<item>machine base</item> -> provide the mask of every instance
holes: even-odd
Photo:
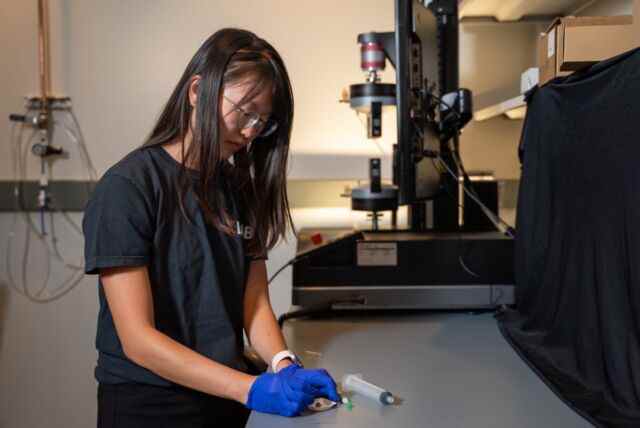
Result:
[[[293,268],[292,304],[301,307],[331,307],[337,309],[481,309],[516,304],[513,251],[513,241],[497,232],[419,233],[396,231],[325,231],[319,232],[332,238],[320,245],[311,244],[307,238],[312,231],[301,231],[298,244],[298,259]]]
[[[333,304],[333,309],[460,309],[475,308],[479,309],[492,308],[503,305],[511,305],[515,303],[515,287],[511,285],[493,285],[486,284],[480,285],[405,286],[335,287],[296,287],[293,291],[293,305],[305,307],[326,304]]]

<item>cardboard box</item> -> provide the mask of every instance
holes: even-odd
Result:
[[[568,72],[560,72],[557,67],[556,63],[557,59],[557,28],[553,28],[545,32],[540,34],[538,41],[538,57],[539,79],[539,84],[542,85],[556,77],[571,74]]]
[[[538,58],[540,70],[540,83],[543,84],[556,77],[566,75],[617,55],[632,49],[639,45],[636,41],[636,25],[631,16],[617,16],[615,17],[566,17],[556,19],[544,34],[540,35]],[[636,0],[635,7],[640,4],[640,0]]]
[[[633,16],[634,38],[634,42],[635,46],[640,46],[640,0],[635,0],[634,3]]]

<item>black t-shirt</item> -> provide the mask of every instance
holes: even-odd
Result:
[[[183,215],[178,204],[178,177],[180,165],[161,147],[138,148],[108,170],[99,182],[85,210],[83,225],[85,240],[85,270],[87,274],[97,274],[101,268],[124,266],[147,266],[152,290],[156,328],[178,342],[215,361],[239,370],[246,370],[243,360],[243,294],[250,261],[241,233],[231,237],[207,223],[192,191],[187,192],[185,207],[191,217],[191,224]],[[137,382],[158,385],[172,385],[169,381],[134,363],[125,356],[102,287],[99,280],[100,309],[97,328],[96,345],[99,354],[95,375],[100,383]],[[222,175],[211,186],[224,186],[228,211],[238,219],[238,209],[230,181]],[[244,228],[238,223],[237,231]]]

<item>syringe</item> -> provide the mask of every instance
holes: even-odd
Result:
[[[344,391],[353,391],[377,401],[385,405],[393,404],[395,401],[395,397],[389,392],[379,387],[364,380],[360,374],[346,374],[342,379],[342,386]]]

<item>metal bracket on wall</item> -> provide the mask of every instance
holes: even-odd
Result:
[[[60,180],[58,181],[50,181],[48,191],[52,199],[50,204],[54,210],[59,211],[82,212],[96,184],[95,182],[86,181]],[[25,210],[34,212],[39,211],[38,202],[38,193],[40,189],[40,185],[38,181],[25,181],[21,182],[11,181],[0,181],[0,212],[11,212]],[[20,186],[22,195],[21,202],[24,206],[20,206],[14,195],[14,190],[16,186]]]

